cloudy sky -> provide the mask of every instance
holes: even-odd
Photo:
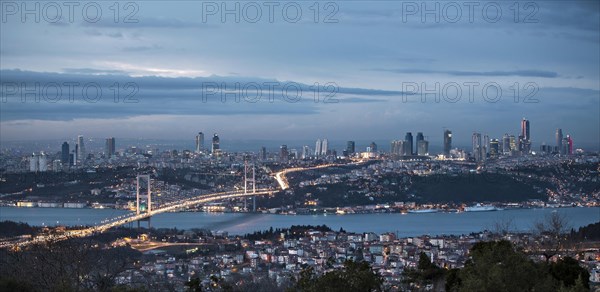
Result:
[[[0,141],[65,138],[81,134],[91,137],[110,136],[136,138],[190,139],[199,131],[240,139],[296,140],[323,137],[342,140],[397,139],[409,131],[422,131],[434,143],[440,142],[444,127],[453,130],[458,143],[467,144],[474,130],[499,138],[503,133],[518,134],[520,118],[530,119],[533,144],[553,143],[556,127],[571,135],[578,146],[598,149],[600,137],[600,11],[598,1],[459,2],[357,1],[323,2],[301,1],[239,2],[147,1],[120,3],[117,8],[112,2],[79,2],[74,6],[59,2],[2,2],[0,34],[1,72]],[[23,13],[24,8],[37,9],[37,13]]]

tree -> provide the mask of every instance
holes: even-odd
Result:
[[[356,262],[349,260],[344,263],[343,269],[336,270],[328,272],[321,276],[316,276],[312,267],[301,270],[299,279],[296,281],[296,285],[288,290],[293,291],[315,292],[320,291],[338,291],[342,292],[353,291],[383,291],[383,278],[372,270],[367,262]]]
[[[425,285],[432,284],[435,286],[440,286],[444,283],[438,283],[444,279],[445,270],[432,263],[430,258],[422,251],[419,255],[419,259],[417,269],[407,269],[404,273],[405,278],[404,282],[412,286],[420,287]]]
[[[103,249],[97,242],[90,239],[70,239],[58,242],[49,241],[41,244],[31,246],[21,251],[5,251],[0,258],[0,278],[9,284],[23,283],[37,291],[43,290],[68,291],[90,290],[107,291],[115,287],[115,280],[118,275],[129,268],[139,258],[140,254],[130,248],[122,247]]]
[[[200,279],[197,277],[196,277],[185,283],[185,286],[188,287],[188,291],[193,292],[200,292],[202,291],[202,287]]]
[[[556,262],[550,265],[550,272],[553,277],[562,282],[563,287],[576,287],[578,284],[578,280],[586,279],[585,281],[581,281],[580,285],[587,290],[589,290],[588,280],[590,276],[588,271],[584,268],[580,266],[578,262],[574,258],[566,257],[568,258],[561,259]]]
[[[470,252],[470,259],[466,262],[465,267],[458,272],[458,278],[452,286],[451,284],[449,291],[552,291],[554,286],[552,277],[548,274],[543,272],[541,268],[532,261],[527,259],[524,254],[515,252],[510,242],[506,241],[499,241],[495,242],[480,242],[475,244]]]
[[[539,253],[545,257],[547,262],[560,251],[566,241],[567,237],[566,235],[569,230],[569,224],[567,219],[564,215],[557,212],[552,212],[551,214],[546,216],[542,221],[539,221],[534,224],[534,233],[537,234],[537,248]]]
[[[583,291],[587,291],[589,275],[585,269],[579,266],[578,262],[571,258],[560,259],[557,263],[549,264],[545,262],[536,263],[529,259],[522,252],[516,251],[509,241],[496,241],[494,242],[477,242],[470,251],[470,258],[463,269],[451,271],[446,278],[446,291],[453,291]]]

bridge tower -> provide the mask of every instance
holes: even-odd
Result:
[[[136,180],[136,213],[138,216],[141,212],[140,205],[140,181],[145,179],[146,183],[146,191],[147,189],[146,198],[146,213],[151,213],[152,209],[151,192],[151,184],[150,175],[146,174],[144,175],[137,175]],[[147,218],[148,224],[148,228],[150,228],[150,217]],[[140,224],[138,219],[138,229]]]
[[[255,169],[255,165],[253,161],[251,165],[249,165],[247,157],[245,160],[244,158],[244,195],[248,194],[248,184],[250,183],[252,187],[252,194],[256,193]],[[256,196],[252,196],[253,202],[253,212],[257,211],[256,210],[256,202],[255,200]],[[248,197],[244,196],[244,207],[247,211],[247,198]],[[252,179],[248,178],[248,172],[251,171],[251,178]]]

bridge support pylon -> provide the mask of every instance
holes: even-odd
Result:
[[[146,207],[145,212],[150,214],[152,210],[151,189],[151,179],[149,173],[144,175],[137,175],[136,180],[136,214],[139,215],[142,211],[140,207],[140,181],[145,179],[146,183]],[[152,228],[151,227],[150,222],[150,217],[146,217],[148,218],[142,219],[137,221],[138,229],[140,228],[140,221],[148,221],[148,229]]]
[[[249,165],[248,160],[249,159],[245,159],[244,162],[244,208],[247,212],[248,211],[247,204],[247,199],[249,183],[251,184],[252,190],[252,194],[256,193],[255,165],[253,161],[251,165]],[[252,207],[253,207],[252,211],[255,212],[256,210],[256,205],[255,196],[252,196],[253,202]],[[251,178],[252,179],[248,178],[248,173],[250,170],[252,174]]]

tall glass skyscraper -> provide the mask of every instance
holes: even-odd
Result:
[[[214,135],[212,139],[212,149],[211,149],[213,153],[218,152],[219,149],[220,151],[220,139],[217,133],[214,133]]]
[[[407,132],[405,136],[405,145],[404,143],[406,155],[413,155],[413,137],[411,132]]]
[[[84,142],[84,137],[81,135],[79,135],[77,139],[77,159],[81,161],[84,161],[86,157],[86,154]]]
[[[355,141],[347,141],[347,146],[346,150],[348,154],[352,154],[355,153]]]
[[[62,145],[61,154],[61,161],[64,165],[65,164],[69,162],[69,143],[65,141]]]
[[[204,149],[204,136],[203,132],[199,132],[197,136],[196,134],[195,141],[195,152],[197,153],[201,153]]]
[[[446,129],[445,131],[444,129],[443,142],[443,153],[445,157],[450,157],[450,151],[452,147],[452,133],[451,131]]]
[[[556,152],[557,152],[561,153],[563,146],[562,148],[563,136],[562,129],[558,128],[556,131]]]
[[[107,157],[111,158],[110,157],[114,156],[115,152],[115,138],[113,137],[111,137],[106,139],[106,143],[105,148],[106,148],[105,152],[107,156]]]

